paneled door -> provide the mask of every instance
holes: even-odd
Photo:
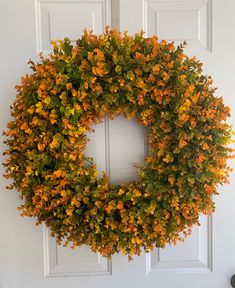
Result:
[[[231,288],[230,280],[235,271],[235,176],[231,174],[231,184],[220,188],[221,195],[216,197],[216,213],[211,217],[201,216],[201,226],[194,228],[193,233],[185,242],[173,247],[168,246],[164,249],[156,249],[150,253],[134,257],[133,262],[128,262],[127,257],[116,255],[109,260],[91,252],[89,247],[83,246],[75,250],[57,246],[55,240],[49,236],[49,230],[42,226],[36,227],[33,219],[21,218],[16,208],[20,203],[17,194],[4,189],[8,182],[1,176],[0,209],[0,288],[90,288],[149,287],[170,288],[174,287],[187,288]],[[128,30],[131,35],[143,29],[147,36],[156,35],[163,39],[177,43],[186,40],[188,44],[187,51],[188,55],[195,55],[204,62],[204,73],[213,75],[218,95],[223,95],[226,103],[232,107],[231,123],[235,122],[234,70],[235,64],[235,0],[74,0],[0,0],[0,91],[1,95],[0,116],[0,130],[3,131],[9,119],[9,108],[15,96],[14,86],[20,81],[20,75],[29,72],[26,63],[29,58],[36,59],[39,52],[48,53],[51,49],[50,41],[67,36],[73,41],[80,37],[84,27],[91,29],[96,33],[102,33],[104,25],[114,23],[121,31]],[[95,132],[90,137],[87,153],[93,156],[100,170],[105,170],[109,173],[112,183],[131,180],[137,177],[133,163],[142,162],[146,153],[146,132],[138,123],[119,117],[113,120],[106,120],[95,127]],[[5,149],[1,141],[1,152]]]

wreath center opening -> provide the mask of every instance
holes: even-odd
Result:
[[[98,177],[102,175],[102,171],[106,172],[110,180],[110,184],[118,184],[125,183],[139,179],[138,178],[138,173],[135,165],[142,165],[147,154],[147,146],[146,141],[147,134],[144,126],[137,122],[135,118],[129,120],[122,116],[117,116],[113,119],[106,118],[100,123],[93,126],[94,131],[87,134],[89,141],[86,150],[86,156],[93,158],[99,172]]]

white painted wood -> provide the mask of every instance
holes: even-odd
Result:
[[[44,267],[44,277],[71,277],[86,276],[111,275],[111,261],[106,258],[102,257],[99,253],[93,253],[88,246],[83,246],[76,249],[72,249],[68,247],[64,247],[56,244],[55,238],[50,237],[50,233],[49,229],[44,226],[43,229]]]
[[[130,0],[128,4],[123,0],[120,0],[120,26],[121,30],[128,30],[134,34],[133,27],[137,24],[131,25],[129,19],[125,20],[127,11],[131,9],[135,2],[136,6],[142,4],[142,15],[133,15],[135,23],[139,19],[138,24],[146,32],[146,36],[151,36],[157,33],[160,39],[165,39],[169,41],[175,41],[175,45],[186,40],[188,46],[186,50],[189,55],[197,55],[204,63],[204,71],[213,75],[215,79],[215,84],[220,87],[219,94],[224,95],[225,101],[228,105],[233,105],[231,96],[232,86],[232,80],[229,81],[223,77],[226,69],[230,69],[231,77],[235,76],[234,71],[227,67],[226,62],[227,57],[223,54],[223,59],[219,59],[219,51],[223,51],[223,45],[220,41],[227,39],[235,45],[235,39],[229,36],[232,20],[230,19],[229,24],[225,25],[227,30],[223,32],[221,27],[223,20],[229,12],[225,6],[235,4],[231,1],[223,2],[223,4],[219,1],[174,1],[146,0],[137,2]],[[224,209],[227,211],[227,217],[231,217],[233,209],[231,203],[226,202],[225,198],[234,199],[234,194],[226,195],[225,191],[232,191],[232,186],[223,187],[219,190],[224,193],[215,199],[217,206],[217,211],[213,217],[213,226],[211,220],[205,217],[200,228],[195,228],[191,237],[186,240],[184,244],[179,244],[175,247],[167,247],[164,249],[157,249],[146,256],[146,270],[150,280],[158,278],[158,287],[229,287],[230,276],[234,267],[234,248],[229,248],[233,251],[231,255],[228,246],[232,247],[235,237],[235,233],[230,231],[225,227],[229,220],[221,222],[221,216],[224,220]],[[231,61],[235,64],[235,57],[230,57]],[[217,233],[222,229],[225,234]],[[232,175],[232,183],[234,183],[234,175]],[[231,121],[234,124],[234,114]],[[223,81],[227,81],[225,86]]]
[[[146,265],[147,273],[162,271],[171,271],[184,273],[185,272],[208,272],[212,271],[212,221],[211,217],[201,216],[200,222],[202,226],[194,228],[192,236],[185,239],[185,241],[177,244],[176,246],[172,246],[168,245],[163,249],[156,249],[152,252],[146,255]]]
[[[110,166],[110,177],[111,183],[117,184],[118,183],[123,183],[127,182],[131,180],[136,180],[138,177],[136,166],[143,163],[146,151],[145,144],[145,129],[140,125],[133,119],[129,121],[122,116],[120,116],[112,120],[109,121],[109,146],[110,160],[109,158]]]
[[[211,24],[212,3],[211,0],[202,0],[196,1],[192,0],[184,1],[162,1],[144,0],[143,29],[146,32],[147,36],[158,35],[159,39],[164,39],[168,41],[173,41],[178,45],[182,40],[190,44],[190,49],[204,49],[211,50],[211,39],[212,35]]]
[[[128,287],[169,288],[173,287],[190,288],[230,288],[230,278],[235,272],[235,235],[233,227],[235,216],[235,196],[234,192],[235,178],[232,173],[231,184],[220,188],[221,195],[215,198],[217,210],[211,219],[203,216],[201,228],[195,227],[192,236],[175,247],[168,246],[164,249],[157,249],[149,254],[134,258],[130,264],[123,255],[116,255],[109,261],[92,252],[86,246],[73,250],[57,246],[54,239],[48,237],[48,231],[34,225],[34,219],[20,218],[16,206],[20,204],[17,193],[6,191],[5,187],[8,182],[1,176],[0,211],[0,288],[35,288],[94,287],[111,288]],[[146,36],[150,36],[157,32],[162,39],[182,41],[186,40],[189,44],[187,51],[190,55],[196,54],[204,63],[205,74],[212,74],[215,80],[215,85],[219,87],[218,94],[224,96],[225,102],[235,109],[233,95],[235,58],[234,54],[235,42],[234,32],[235,22],[235,0],[121,0],[112,7],[118,9],[112,22],[120,25],[120,31],[128,30],[131,35],[142,29],[147,32]],[[0,130],[2,131],[9,120],[9,107],[15,96],[14,86],[18,83],[21,75],[28,72],[26,64],[29,58],[36,59],[36,52],[47,53],[51,48],[49,41],[67,36],[75,40],[80,36],[84,25],[94,29],[95,33],[101,33],[105,23],[110,23],[111,0],[9,0],[0,2],[0,32],[1,40],[0,53],[1,57],[0,74]],[[113,183],[123,182],[135,179],[137,171],[132,167],[135,161],[142,162],[145,151],[145,131],[136,123],[119,117],[111,121],[107,120],[95,127],[95,133],[89,134],[90,142],[87,148],[87,154],[94,157],[99,170],[108,172]],[[235,115],[232,111],[231,123],[235,123]],[[1,152],[6,148],[0,143]]]
[[[48,53],[52,47],[50,42],[67,37],[74,43],[83,33],[84,28],[92,30],[97,34],[102,34],[105,25],[110,24],[111,19],[110,16],[110,10],[111,8],[109,0],[94,0],[89,1],[77,0],[68,1],[60,0],[59,1],[55,0],[35,0],[36,2],[35,9],[36,7],[36,20],[37,48],[38,52]]]

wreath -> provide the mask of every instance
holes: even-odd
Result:
[[[8,129],[4,133],[7,137],[5,142],[8,146],[4,154],[8,156],[5,161],[6,177],[14,180],[7,188],[19,190],[23,203],[19,208],[22,212],[21,216],[32,216],[37,219],[36,223],[45,222],[58,243],[75,247],[85,244],[107,257],[119,252],[131,256],[140,254],[142,249],[148,252],[155,247],[163,247],[167,243],[175,243],[189,234],[194,223],[199,225],[199,214],[211,214],[214,210],[213,194],[217,194],[217,186],[228,182],[228,174],[231,169],[227,164],[227,159],[231,157],[231,149],[228,144],[231,139],[231,126],[226,122],[230,109],[223,104],[223,98],[215,96],[211,77],[202,74],[202,64],[195,57],[189,58],[183,53],[184,43],[175,48],[173,43],[164,41],[159,42],[156,36],[145,38],[142,32],[133,36],[106,28],[104,35],[95,35],[90,31],[85,30],[83,36],[72,46],[69,39],[60,40],[54,43],[54,51],[47,57],[40,55],[39,63],[29,62],[33,74],[22,77],[21,85],[16,86],[18,94],[11,110],[12,120],[8,124]],[[143,165],[136,167],[139,176],[138,180],[114,185],[109,183],[109,179],[106,173],[99,175],[93,159],[84,153],[88,140],[87,132],[92,131],[93,125],[102,121],[105,115],[112,119],[118,115],[123,115],[129,119],[133,118],[148,129],[148,154]]]

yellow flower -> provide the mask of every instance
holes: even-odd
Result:
[[[203,143],[202,147],[204,151],[205,150],[208,150],[209,149],[209,145],[207,143]]]
[[[169,176],[168,179],[168,181],[172,186],[175,182],[175,178],[173,176]]]
[[[174,159],[173,155],[169,154],[168,153],[164,159],[163,157],[163,161],[167,163],[170,163],[174,161]]]

